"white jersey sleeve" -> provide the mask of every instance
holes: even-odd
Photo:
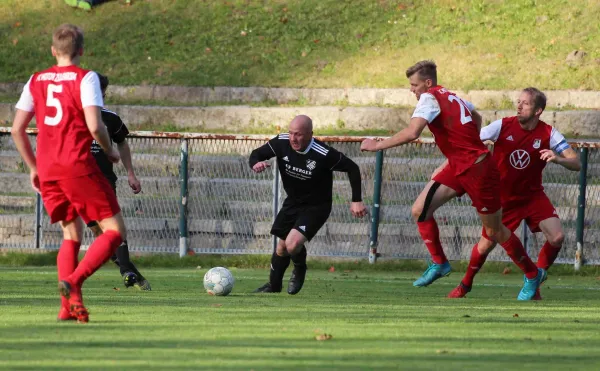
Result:
[[[25,85],[19,100],[16,105],[16,108],[20,110],[30,112],[34,112],[34,104],[33,97],[30,91],[30,83],[33,76],[31,76],[27,83]]]
[[[103,100],[102,93],[98,76],[95,72],[91,71],[84,76],[81,82],[80,88],[81,100],[83,108],[91,106],[96,106],[103,107]]]
[[[425,119],[429,124],[442,112],[436,98],[430,93],[425,93],[421,95],[419,101],[412,116],[413,118],[417,117]]]
[[[554,127],[551,132],[550,139],[550,148],[554,151],[559,154],[561,153],[570,147],[563,135],[557,130]]]
[[[500,119],[492,122],[488,125],[484,127],[481,128],[480,133],[480,139],[483,141],[490,140],[494,142],[496,142],[500,134],[502,126],[502,119]]]

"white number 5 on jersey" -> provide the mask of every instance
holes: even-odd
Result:
[[[463,101],[461,99],[454,95],[448,95],[448,99],[450,102],[454,102],[454,101],[458,102],[460,108],[461,116],[461,122],[463,125],[473,121],[470,112]]]
[[[47,99],[46,103],[47,107],[52,107],[56,108],[56,115],[53,117],[45,116],[44,120],[44,124],[51,126],[57,126],[60,122],[63,116],[63,112],[61,104],[59,100],[55,96],[54,98],[54,93],[62,93],[63,89],[62,85],[49,84],[47,90]]]

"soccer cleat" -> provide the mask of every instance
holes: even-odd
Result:
[[[539,287],[536,291],[536,292],[533,298],[531,299],[537,301],[542,300],[541,293],[540,294],[540,290]]]
[[[447,297],[450,298],[462,298],[466,296],[471,290],[471,287],[469,287],[460,282],[459,285],[450,292]]]
[[[149,280],[144,279],[140,281],[135,283],[134,286],[136,288],[142,291],[151,291],[151,287],[148,281]]]
[[[135,273],[131,272],[127,272],[122,275],[122,276],[124,284],[126,288],[133,287],[137,282],[137,276]]]
[[[434,263],[430,264],[428,268],[423,274],[420,278],[413,282],[413,286],[418,287],[424,287],[429,285],[439,278],[450,275],[451,269],[449,262],[446,262],[442,264],[436,264]]]
[[[267,283],[253,291],[253,293],[277,293],[281,292],[281,289],[277,290],[274,290],[269,282]]]
[[[78,323],[88,323],[89,321],[89,314],[87,310],[84,305],[80,302],[78,303],[71,303],[70,308],[70,314],[76,319]]]
[[[76,320],[76,317],[71,315],[70,311],[66,308],[61,306],[61,309],[60,309],[58,314],[57,321],[62,322],[60,321],[65,321]]]
[[[73,7],[82,9],[88,11],[90,11],[92,8],[91,4],[87,1],[83,0],[65,0],[65,3],[70,6]]]
[[[540,283],[541,286],[547,279],[547,277],[548,275],[546,270],[541,268],[538,268],[538,270],[541,274]]]
[[[529,279],[525,276],[524,279],[524,283],[523,287],[518,295],[517,299],[525,301],[529,300],[533,300],[540,285],[541,280],[543,275],[543,269],[538,268],[538,273],[535,278]]]
[[[295,266],[289,281],[288,286],[287,292],[291,295],[295,295],[300,292],[303,286],[305,279],[307,268],[300,268]]]

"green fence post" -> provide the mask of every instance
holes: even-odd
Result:
[[[180,169],[179,173],[180,191],[179,223],[180,240],[179,243],[179,253],[180,257],[184,257],[188,251],[188,231],[187,214],[188,192],[188,143],[187,139],[182,139],[181,142]]]
[[[576,241],[577,245],[574,268],[575,270],[579,270],[584,263],[585,262],[583,253],[584,231],[586,197],[587,176],[588,156],[589,148],[582,148],[580,157],[581,163],[581,169],[579,175],[579,189],[577,215],[576,236]]]
[[[379,215],[380,211],[381,191],[383,161],[384,154],[382,150],[376,153],[376,160],[374,184],[373,203],[371,214],[371,228],[369,250],[369,263],[374,264],[380,255],[377,253],[378,237]]]

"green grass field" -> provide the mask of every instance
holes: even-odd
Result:
[[[456,273],[427,288],[417,289],[410,284],[418,272],[337,271],[331,274],[324,269],[310,271],[304,291],[293,297],[286,294],[256,295],[248,292],[265,282],[267,270],[231,269],[238,282],[229,297],[210,297],[202,290],[202,277],[207,269],[145,269],[154,291],[146,293],[122,288],[117,269],[105,268],[86,283],[85,298],[91,313],[91,322],[86,325],[54,322],[59,303],[56,291],[56,275],[53,268],[5,268],[0,268],[0,368],[15,370],[137,370],[229,369],[244,370],[292,369],[434,370],[535,370],[600,369],[600,338],[598,308],[600,301],[600,282],[593,276],[551,275],[542,292],[545,300],[540,302],[519,302],[514,300],[522,282],[518,274],[481,273],[478,286],[467,299],[451,300],[444,297],[459,281],[461,274]],[[331,340],[317,341],[316,336],[324,333],[333,335]]]
[[[61,23],[70,22],[82,26],[86,33],[86,54],[82,65],[109,75],[115,84],[128,85],[132,84],[319,87],[407,87],[404,70],[419,59],[435,59],[440,66],[440,82],[454,90],[491,89],[519,89],[528,85],[535,85],[543,90],[558,89],[600,90],[600,8],[596,0],[382,0],[378,1],[364,0],[345,1],[331,0],[250,1],[244,0],[213,1],[133,0],[133,6],[126,6],[123,0],[110,1],[87,12],[70,8],[61,0],[3,0],[0,5],[0,82],[25,82],[32,72],[53,63],[49,48],[52,30]],[[564,60],[574,49],[588,53],[580,64],[568,65]]]

